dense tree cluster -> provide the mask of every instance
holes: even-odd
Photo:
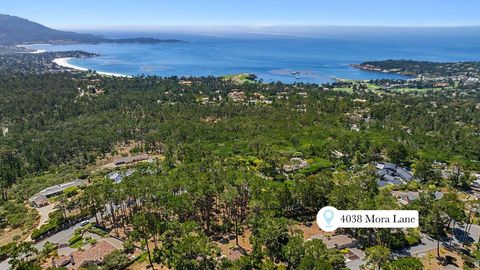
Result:
[[[434,160],[455,164],[465,170],[478,169],[480,156],[480,113],[478,109],[479,93],[453,90],[436,93],[383,94],[361,91],[350,93],[328,91],[318,85],[250,84],[237,85],[232,82],[211,77],[201,78],[165,78],[153,77],[113,78],[81,74],[74,75],[66,73],[36,75],[16,74],[0,75],[0,127],[4,134],[0,134],[0,182],[2,190],[2,209],[10,209],[12,201],[19,203],[46,185],[31,181],[67,167],[79,171],[108,154],[116,154],[115,145],[135,141],[135,152],[162,154],[165,158],[154,163],[137,167],[135,173],[117,185],[104,178],[104,174],[87,175],[91,183],[85,190],[68,193],[60,203],[60,210],[73,209],[96,216],[99,224],[119,235],[124,233],[131,242],[144,243],[150,264],[161,263],[176,269],[211,269],[217,267],[236,269],[273,269],[280,265],[290,269],[341,269],[345,267],[344,258],[338,250],[328,250],[320,240],[304,241],[301,233],[293,228],[293,221],[310,219],[322,206],[331,205],[341,209],[401,209],[388,190],[379,190],[372,164],[376,161],[392,161],[414,168],[422,184],[444,185],[432,167]],[[384,229],[344,230],[358,240],[360,246],[367,248],[368,267],[375,269],[418,269],[418,260],[389,260],[390,249],[395,249],[418,242],[418,232]],[[413,207],[421,212],[422,229],[438,239],[445,237],[445,229],[452,220],[464,220],[463,206],[454,195],[446,194],[442,200],[436,202],[430,192],[425,192]],[[219,260],[219,248],[211,241],[215,236],[234,235],[236,240],[247,231],[251,233],[250,242],[253,249],[237,261]],[[309,164],[307,168],[286,172],[285,167],[293,158],[301,158]],[[246,100],[234,101],[228,94],[243,91]],[[125,259],[114,253],[105,265]],[[451,177],[451,186],[461,186],[459,178]],[[19,264],[31,264],[25,257],[19,256]],[[32,251],[22,247],[23,253]]]
[[[362,94],[363,102],[355,102],[360,97],[343,93],[319,91],[316,86],[293,86],[289,100],[277,99],[275,95],[292,87],[279,84],[241,86],[247,94],[260,93],[272,99],[273,105],[243,105],[229,101],[226,94],[238,87],[214,78],[197,79],[192,87],[181,87],[177,78],[160,79],[155,77],[128,79],[99,78],[95,79],[73,78],[66,74],[30,75],[0,76],[0,107],[1,125],[10,131],[0,138],[2,165],[15,169],[4,170],[2,180],[10,182],[23,172],[41,172],[62,164],[69,163],[80,167],[92,162],[98,157],[112,151],[114,143],[132,140],[139,141],[143,151],[169,151],[171,160],[183,161],[187,158],[201,159],[202,151],[211,152],[223,158],[234,155],[252,156],[266,161],[260,165],[267,175],[275,176],[275,171],[267,168],[273,163],[279,165],[295,152],[300,152],[307,158],[323,158],[337,165],[365,164],[372,160],[386,158],[399,162],[409,162],[418,157],[445,162],[456,160],[468,167],[476,166],[480,154],[479,117],[477,106],[478,93],[456,98],[453,92],[416,95],[390,95]],[[97,96],[79,96],[79,88],[86,88],[91,84],[105,92]],[[296,87],[308,91],[308,98],[296,95]],[[198,102],[199,97],[208,97],[213,102],[204,104]],[[360,126],[360,133],[349,129],[352,124]],[[332,157],[332,150],[341,153],[343,158]],[[197,155],[186,155],[195,150]]]
[[[480,73],[480,62],[451,62],[445,63],[424,61],[404,60],[385,60],[383,61],[369,61],[356,66],[362,69],[371,70],[378,70],[387,71],[395,73],[399,73],[412,76],[446,77],[464,75],[469,76],[469,75],[477,77]]]

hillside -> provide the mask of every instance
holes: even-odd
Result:
[[[49,28],[41,24],[30,21],[26,19],[14,16],[0,14],[0,45],[28,44],[43,43],[57,44],[94,43],[108,42],[117,43],[143,43],[148,44],[168,42],[183,42],[179,40],[164,40],[152,38],[148,38],[110,39],[89,34],[81,34],[73,32],[61,31]]]

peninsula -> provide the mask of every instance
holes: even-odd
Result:
[[[60,45],[69,44],[88,44],[111,43],[122,43],[126,44],[130,43],[147,44],[172,43],[187,43],[186,41],[171,39],[162,39],[146,37],[114,39],[90,34],[83,34],[72,32],[62,31],[56,30],[20,17],[0,14],[0,37],[0,45],[19,45],[38,44],[43,43]]]

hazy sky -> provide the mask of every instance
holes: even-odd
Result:
[[[68,28],[90,28],[94,26],[105,27],[113,26],[154,25],[174,26],[179,25],[185,26],[196,25],[351,25],[394,26],[447,26],[480,25],[480,0],[315,0],[243,0],[239,1],[223,0],[2,0],[0,7],[0,13],[21,16],[51,27]]]

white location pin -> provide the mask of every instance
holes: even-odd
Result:
[[[337,220],[339,216],[338,214],[338,210],[336,208],[329,206],[323,208],[318,212],[317,217],[317,223],[320,228],[321,229],[325,231],[330,232],[335,231],[338,227],[338,220]]]

